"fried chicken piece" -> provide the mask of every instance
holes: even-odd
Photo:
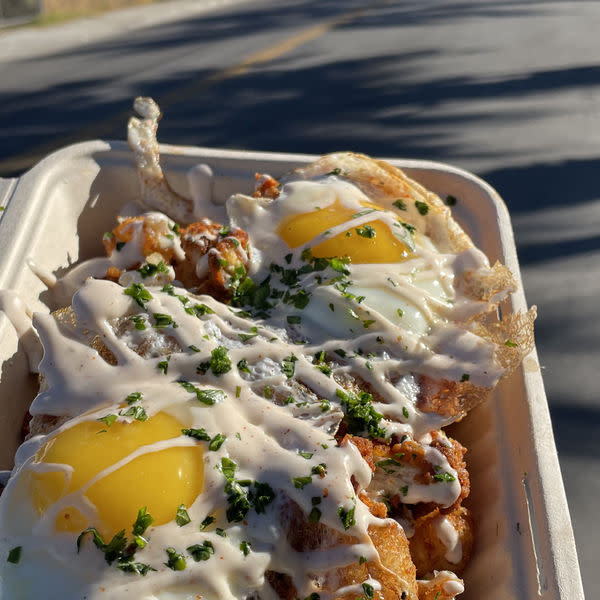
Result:
[[[437,509],[416,519],[414,523],[414,534],[410,539],[410,552],[417,570],[417,577],[422,578],[438,570],[450,570],[460,575],[470,560],[474,541],[474,526],[471,514],[466,508],[461,506],[454,509],[449,513],[443,514]]]

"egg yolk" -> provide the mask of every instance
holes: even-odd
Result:
[[[354,264],[377,263],[392,263],[399,262],[409,257],[410,252],[406,245],[395,237],[387,224],[380,220],[375,219],[357,226],[351,226],[346,230],[310,248],[314,257],[348,256]],[[357,211],[341,204],[337,199],[333,204],[321,209],[288,217],[281,222],[277,230],[278,235],[292,248],[296,248],[308,242],[329,229],[352,220]],[[382,210],[379,206],[365,203],[365,206]]]
[[[109,427],[98,421],[84,421],[62,432],[48,442],[39,452],[37,458],[38,463],[69,465],[70,479],[64,470],[36,471],[31,475],[32,496],[35,508],[41,515],[56,501],[96,479],[85,492],[85,496],[96,508],[100,522],[89,522],[76,507],[70,506],[60,511],[55,522],[56,530],[78,533],[89,526],[94,526],[106,537],[111,537],[123,528],[129,533],[140,509],[145,506],[154,520],[154,526],[174,520],[179,505],[190,506],[201,492],[203,483],[203,455],[201,446],[168,447],[168,443],[146,451],[143,447],[180,436],[184,425],[172,416],[161,412],[143,421],[115,422]],[[139,450],[139,454],[116,469],[116,464]],[[111,470],[105,474],[101,473],[107,469]]]

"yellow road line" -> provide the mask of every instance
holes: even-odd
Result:
[[[391,3],[394,0],[379,0],[357,10],[346,13],[323,23],[308,28],[297,33],[278,43],[259,51],[238,63],[213,74],[181,85],[160,96],[160,105],[163,110],[187,98],[198,94],[226,80],[245,74],[254,66],[270,62],[323,35],[336,28],[355,20],[375,7]],[[48,154],[57,149],[82,140],[101,138],[105,133],[121,125],[125,131],[126,122],[131,114],[131,110],[120,110],[103,119],[72,133],[39,145],[22,153],[0,161],[0,172],[10,173],[23,171]]]

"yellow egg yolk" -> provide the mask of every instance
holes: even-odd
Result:
[[[117,463],[143,447],[180,436],[184,425],[172,416],[161,412],[144,421],[116,422],[109,426],[97,421],[84,421],[62,432],[48,442],[39,452],[37,458],[38,463],[67,465],[73,469],[69,480],[64,469],[45,472],[34,471],[31,476],[32,496],[35,507],[41,515],[56,501],[88,484],[94,478],[99,477],[85,492],[85,497],[96,507],[99,522],[89,522],[74,505],[60,510],[55,523],[56,530],[78,533],[89,526],[94,526],[107,538],[124,528],[129,533],[140,509],[145,506],[154,520],[154,526],[174,520],[179,505],[190,506],[201,492],[203,483],[203,454],[201,446],[161,447],[144,451],[118,468],[114,468]],[[99,476],[106,469],[112,470]]]
[[[348,256],[354,264],[382,263],[392,263],[399,262],[409,257],[410,251],[402,242],[395,237],[387,224],[381,220],[375,219],[357,226],[349,225],[348,229],[310,248],[314,257]],[[321,209],[288,217],[282,221],[277,230],[278,235],[292,248],[296,248],[308,242],[325,231],[338,225],[353,221],[353,216],[357,213],[356,209],[346,207],[337,200],[330,205]],[[365,203],[365,206],[381,210],[378,206]]]

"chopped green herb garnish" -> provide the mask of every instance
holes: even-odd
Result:
[[[202,531],[206,529],[209,526],[216,521],[215,517],[211,515],[209,515],[202,521],[199,527],[199,530]]]
[[[191,555],[195,562],[205,561],[209,560],[214,553],[214,547],[212,543],[208,540],[203,542],[203,544],[197,544],[190,546],[186,548],[187,552]]]
[[[405,406],[403,407],[402,408],[402,413],[405,419],[407,419],[409,418],[409,414],[408,410]]]
[[[370,208],[356,213],[352,215],[352,218],[358,218],[377,211],[378,210],[374,208]]]
[[[259,334],[255,333],[249,334],[241,333],[239,334],[238,335],[239,339],[244,343],[257,336]]]
[[[181,527],[189,524],[191,520],[183,503],[178,508],[176,514],[175,521],[177,525]]]
[[[126,573],[130,573],[138,575],[145,576],[148,572],[157,570],[147,564],[136,562],[122,561],[117,564],[117,568],[122,571]]]
[[[363,590],[367,599],[370,600],[373,598],[374,594],[374,590],[373,586],[365,582],[362,585]]]
[[[126,412],[120,411],[118,415],[124,416],[128,416],[133,417],[136,421],[147,421],[148,417],[145,410],[142,406],[131,406]]]
[[[281,369],[288,379],[293,378],[295,371],[295,363],[298,359],[294,354],[290,354],[288,357],[284,358],[281,364]]]
[[[506,340],[504,344],[505,346],[513,348],[518,346],[519,345],[511,340]]]
[[[315,368],[319,370],[325,375],[329,377],[331,376],[332,372],[332,370],[328,365],[324,364],[320,364],[315,366]]]
[[[152,516],[147,512],[147,507],[143,507],[138,510],[138,514],[136,520],[133,524],[132,532],[134,536],[142,536],[145,532],[148,527],[152,524],[154,520]]]
[[[340,168],[336,168],[325,175],[327,176],[336,176],[340,175],[342,171],[341,170]]]
[[[305,476],[301,477],[297,477],[291,479],[295,487],[299,489],[303,489],[304,487],[312,482],[312,476]]]
[[[177,329],[178,325],[177,324],[170,315],[162,313],[153,313],[153,317],[155,321],[154,327],[158,329],[165,328],[170,326]]]
[[[121,241],[120,241],[116,243],[116,249],[119,253],[121,251],[124,246],[125,246],[127,242]]]
[[[297,315],[288,315],[286,320],[288,324],[301,324],[301,316]]]
[[[235,397],[238,398],[240,397],[241,391],[241,386],[236,386]]]
[[[8,562],[14,564],[18,564],[21,558],[22,553],[22,549],[21,545],[11,549],[8,554],[7,561]]]
[[[360,236],[366,238],[373,238],[376,236],[376,232],[374,228],[372,226],[368,225],[364,225],[364,226],[356,228],[356,233]]]
[[[312,458],[313,454],[313,453],[305,451],[298,451],[298,454],[304,458],[308,460],[308,459]]]
[[[251,373],[249,366],[246,359],[245,358],[238,360],[237,367],[240,372]]]
[[[145,317],[141,315],[134,315],[129,317],[129,321],[130,319],[134,324],[135,329],[138,330],[146,330]]]
[[[117,415],[113,414],[109,414],[105,416],[98,419],[97,420],[104,423],[107,427],[109,427],[116,421],[117,417]]]
[[[162,371],[164,375],[166,375],[168,371],[168,365],[171,357],[169,355],[166,360],[161,361],[157,364],[157,368]]]
[[[359,559],[359,565],[361,565],[367,562],[367,558],[363,556],[360,556]]]
[[[293,257],[293,255],[292,253],[288,253],[288,254],[284,256],[284,258],[287,264],[290,264]]]
[[[405,203],[402,199],[397,199],[392,203],[393,205],[394,206],[400,210],[406,211],[407,209],[407,207]]]
[[[140,267],[137,271],[143,279],[154,276],[158,273],[163,273],[168,272],[168,267],[162,260],[156,264],[150,263],[146,263]]]
[[[455,477],[449,473],[448,472],[445,472],[441,473],[436,473],[433,475],[433,479],[437,482],[451,482],[455,481]]]
[[[418,201],[415,201],[415,206],[420,214],[423,216],[427,215],[429,211],[429,207],[427,203],[420,201],[416,200]]]
[[[153,298],[149,291],[145,287],[142,283],[132,283],[129,287],[125,288],[123,293],[131,297],[136,301],[138,305],[145,309],[146,307],[146,303]]]
[[[245,556],[248,556],[251,551],[251,543],[245,540],[240,543],[239,548]]]
[[[355,505],[350,509],[346,509],[342,506],[339,506],[337,512],[337,513],[343,525],[345,530],[347,530],[351,527],[355,525]]]
[[[196,304],[192,307],[190,309],[186,309],[186,312],[192,311],[194,312],[189,314],[194,314],[199,317],[208,314],[214,314],[214,310],[209,307],[205,304]]]
[[[212,451],[216,451],[221,447],[227,437],[224,434],[220,433],[214,436],[210,441],[208,448]]]
[[[466,373],[463,373],[461,377],[461,382],[466,382],[470,380],[470,375]]]
[[[223,346],[219,346],[211,352],[211,356],[210,367],[213,374],[217,376],[226,373],[231,370],[232,365],[231,361],[228,356],[228,350]]]
[[[126,403],[130,405],[136,402],[141,402],[143,398],[143,394],[140,392],[134,392],[130,394],[125,398]]]
[[[322,514],[321,510],[315,506],[314,505],[310,512],[308,518],[309,522],[315,523],[320,521]]]
[[[371,394],[361,391],[357,394],[350,392],[345,392],[339,388],[336,392],[337,397],[341,400],[341,405],[344,410],[349,432],[353,434],[361,434],[366,432],[369,438],[386,438],[386,431],[378,425],[383,416],[374,409],[372,403],[373,399]]]
[[[183,380],[180,380],[176,382],[181,385],[184,389],[190,393],[195,393],[198,401],[199,401],[207,405],[212,405],[216,402],[226,400],[226,395],[222,390],[214,389],[201,389],[188,382]]]
[[[398,308],[397,311],[398,316],[401,318],[403,317],[403,310],[400,308]]]
[[[221,528],[216,528],[215,533],[220,536],[223,537],[227,537],[226,531]]]
[[[311,474],[316,475],[323,476],[326,474],[327,470],[327,465],[324,463],[320,463],[320,464],[313,466],[311,470]]]
[[[196,346],[192,344],[193,345],[189,345],[188,348],[189,349],[196,353],[200,352],[200,349]]]
[[[403,496],[406,496],[408,492],[409,486],[407,485],[400,487],[400,490]]]
[[[210,441],[211,439],[208,433],[202,428],[190,428],[188,429],[182,429],[182,434],[193,438],[200,441]]]
[[[180,571],[186,569],[186,561],[183,554],[178,553],[174,548],[170,547],[166,549],[168,560],[164,565],[175,571]]]

